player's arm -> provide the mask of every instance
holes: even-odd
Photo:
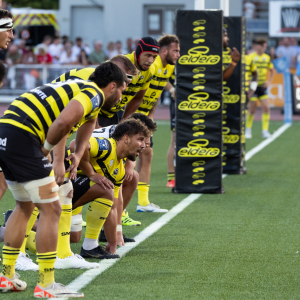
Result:
[[[113,189],[114,187],[113,183],[106,178],[102,176],[102,175],[95,172],[90,162],[90,154],[91,146],[89,142],[84,151],[80,161],[79,163],[79,167],[82,172],[92,181],[98,184],[104,189]],[[72,153],[75,149],[75,140],[73,140],[70,144],[70,149]]]
[[[239,51],[235,48],[233,48],[233,49],[230,53],[232,60],[231,64],[223,71],[223,79],[224,81],[228,80],[231,76],[236,66],[236,65],[240,59],[240,55]]]
[[[251,98],[253,95],[257,87],[257,82],[258,76],[257,69],[255,69],[252,73],[251,71],[252,77],[252,78],[249,89],[248,93],[248,97]]]
[[[56,183],[60,186],[62,183],[63,185],[65,174],[66,172],[64,163],[65,155],[65,147],[68,135],[62,138],[62,139],[53,149],[53,162],[52,164]]]
[[[140,90],[134,97],[126,106],[125,111],[123,117],[123,119],[127,119],[129,115],[130,115],[133,113],[138,109],[141,104],[145,94],[147,90],[148,89],[143,89],[145,90]]]
[[[175,87],[169,82],[168,82],[165,88],[165,90],[169,92],[174,100],[175,96]]]
[[[271,70],[270,68],[270,71],[268,79],[264,85],[262,86],[265,88],[266,88],[270,85],[273,80],[275,73],[274,66]]]

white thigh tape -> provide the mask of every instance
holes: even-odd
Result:
[[[31,201],[30,195],[29,195],[25,189],[22,184],[15,181],[12,181],[6,180],[8,187],[10,190],[14,198],[18,201],[22,202],[26,202]]]
[[[73,186],[71,180],[68,180],[68,182],[60,186],[58,192],[59,197],[61,205],[67,205],[72,204],[72,198],[67,197],[70,192],[71,190],[72,192]]]

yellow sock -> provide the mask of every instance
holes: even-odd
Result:
[[[17,259],[20,252],[20,249],[7,246],[6,247],[4,244],[2,253],[3,259],[3,261],[2,274],[8,278],[13,278],[15,275],[15,264]]]
[[[246,123],[246,128],[252,128],[253,121],[254,119],[254,115],[250,114],[251,113],[248,113]]]
[[[150,203],[149,200],[149,189],[150,185],[146,183],[142,182],[138,182],[138,188],[137,186],[138,192],[138,204],[142,206],[146,206]]]
[[[48,252],[46,253],[38,253],[37,256],[37,261],[39,265],[39,274],[38,283],[41,287],[45,288],[51,285],[54,281],[54,266],[56,258],[57,253],[55,252]]]
[[[25,248],[34,254],[38,253],[37,252],[36,247],[36,232],[32,231],[31,231],[27,239],[26,246]]]
[[[262,116],[262,130],[267,130],[269,129],[269,125],[270,115],[269,113],[263,113]]]
[[[175,180],[175,172],[169,172],[167,175],[167,179],[168,181]]]
[[[25,249],[28,237],[36,220],[39,213],[39,211],[37,207],[35,207],[34,211],[33,211],[31,216],[27,224],[26,232],[24,240],[20,250],[22,252],[25,254]]]
[[[123,210],[122,215],[122,217],[125,217],[126,215],[126,210]]]
[[[86,215],[86,230],[85,237],[91,239],[98,239],[100,232],[101,229],[110,211],[113,204],[114,203],[110,200],[102,198],[97,198],[90,204]]]
[[[72,256],[72,252],[70,246],[70,231],[71,227],[72,209],[72,204],[67,204],[69,205],[62,205],[62,212],[59,221],[58,233],[57,254],[58,257],[63,259],[69,256]]]

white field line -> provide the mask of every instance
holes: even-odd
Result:
[[[127,243],[124,247],[120,247],[117,251],[121,258],[138,245],[156,232],[167,223],[181,212],[188,206],[198,199],[202,194],[191,194],[184,199],[156,221],[150,225],[133,238],[137,241],[134,243]],[[107,260],[104,260],[99,263],[100,267],[98,268],[89,270],[85,272],[78,277],[67,286],[68,289],[75,291],[79,291],[87,285],[99,275],[119,261],[121,259],[111,259]],[[269,144],[282,134],[285,130],[291,126],[290,124],[285,124],[278,129],[271,137],[265,140],[251,150],[246,154],[246,161],[250,159],[254,155],[263,149]],[[225,178],[226,174],[221,177]]]

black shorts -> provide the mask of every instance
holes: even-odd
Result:
[[[170,113],[171,127],[171,131],[175,131],[175,101],[173,100],[171,100],[170,105]]]
[[[119,122],[118,114],[116,113],[112,118],[108,118],[108,117],[102,115],[98,115],[98,123],[100,127],[105,127],[113,125],[120,123]]]
[[[41,179],[49,176],[53,167],[41,150],[42,146],[39,140],[35,135],[11,125],[5,124],[0,124],[0,167],[2,168],[4,175],[7,180],[20,182],[24,182]]]
[[[268,98],[267,89],[268,88],[261,87],[259,85],[250,100],[253,98],[257,98],[261,99]]]
[[[72,204],[76,203],[78,199],[80,199],[90,188],[90,179],[85,175],[77,175],[76,179],[74,180],[72,180],[73,188],[73,193]]]

